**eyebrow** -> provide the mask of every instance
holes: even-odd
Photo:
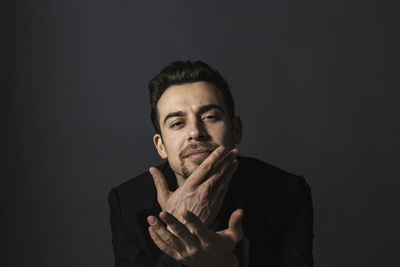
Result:
[[[174,112],[167,114],[165,118],[164,117],[163,125],[165,125],[166,121],[171,118],[174,117],[180,117],[185,115],[185,113],[181,111],[178,111]]]
[[[207,105],[202,106],[198,109],[197,113],[201,113],[200,114],[204,113],[213,109],[216,109],[220,111],[221,112],[223,112],[223,108],[221,106],[214,104],[209,104]],[[181,111],[175,111],[177,112],[172,112],[166,115],[166,116],[163,121],[163,125],[165,124],[167,120],[173,117],[181,117],[185,115],[185,112]]]
[[[221,106],[214,104],[207,104],[209,105],[202,106],[198,109],[198,113],[200,113],[200,114],[204,113],[213,109],[216,109],[220,111],[221,112],[223,112],[223,108]]]

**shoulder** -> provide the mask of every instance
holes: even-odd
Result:
[[[302,176],[288,172],[280,168],[258,159],[247,157],[239,157],[239,168],[237,172],[235,181],[236,185],[234,187],[237,195],[241,197],[246,209],[248,229],[247,230],[250,235],[256,236],[258,232],[253,230],[262,227],[251,219],[258,218],[263,218],[262,223],[273,229],[285,229],[297,220],[297,218],[303,214],[308,214],[312,217],[312,203],[310,187]]]
[[[258,180],[262,179],[261,182],[284,183],[296,183],[300,181],[304,181],[303,177],[299,175],[291,173],[271,164],[253,157],[239,156],[238,160],[239,160],[241,174],[243,175],[250,174],[258,176]],[[254,182],[253,180],[248,182]]]
[[[291,173],[271,164],[255,158],[241,156],[238,158],[239,162],[239,167],[235,176],[237,177],[236,182],[239,186],[245,192],[247,197],[254,198],[254,200],[259,199],[259,197],[268,195],[268,197],[276,201],[286,203],[290,202],[293,197],[299,190],[306,194],[309,190],[309,186],[303,176]]]

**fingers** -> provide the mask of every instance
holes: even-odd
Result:
[[[243,235],[242,222],[242,218],[244,213],[243,209],[237,209],[231,214],[228,225],[229,225],[227,231],[228,229],[228,234],[231,238],[234,243],[236,244],[242,239]]]
[[[150,167],[149,170],[150,174],[152,175],[157,192],[157,198],[160,205],[161,206],[162,206],[167,202],[168,198],[168,196],[170,193],[167,182],[161,171],[154,167]]]
[[[221,165],[227,161],[229,162],[230,161],[237,158],[238,154],[239,154],[239,150],[236,148],[234,148],[231,150],[219,159],[214,165],[215,168],[219,168]]]
[[[236,159],[239,153],[238,149],[236,147],[224,155],[225,148],[222,146],[220,146],[212,152],[200,165],[191,176],[187,180],[192,186],[196,186],[202,183],[213,170],[220,169],[222,165],[226,163],[230,164],[233,159]]]
[[[179,239],[166,229],[164,225],[162,225],[160,221],[154,216],[150,216],[146,219],[150,225],[148,229],[151,237],[155,244],[164,252],[168,255],[174,258],[179,257],[179,251],[182,251],[183,245]]]
[[[176,236],[183,240],[186,244],[190,246],[194,246],[196,242],[196,238],[190,232],[187,227],[178,220],[172,215],[167,212],[163,211],[160,214],[160,218],[164,221]]]
[[[187,180],[187,183],[193,185],[191,186],[195,186],[203,182],[207,175],[213,168],[213,167],[218,159],[222,156],[224,151],[225,151],[225,147],[221,146],[220,146],[214,150],[200,165]]]
[[[200,237],[204,236],[207,230],[207,227],[202,223],[200,219],[191,212],[187,210],[185,210],[182,214],[183,217],[187,223],[186,225],[190,232]]]
[[[203,184],[204,186],[209,187],[210,187],[210,191],[214,190],[215,187],[222,189],[227,189],[227,185],[230,181],[233,175],[237,169],[239,165],[239,163],[237,159],[236,158],[237,154],[233,152],[226,161],[221,164],[220,168],[213,173]],[[224,190],[219,190],[219,192],[223,191]]]
[[[203,183],[207,185],[206,183],[207,182],[213,187],[217,184],[221,182],[222,180],[226,180],[225,184],[229,183],[231,177],[236,170],[238,166],[238,162],[237,157],[239,153],[238,149],[234,148],[216,165],[215,165],[214,169],[210,175],[209,173],[209,177],[206,182]]]

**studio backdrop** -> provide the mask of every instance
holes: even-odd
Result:
[[[1,219],[1,266],[13,267],[28,266],[48,267],[95,266],[112,266],[113,260],[107,198],[110,189],[161,162],[152,143],[153,130],[151,125],[147,83],[162,67],[174,60],[203,60],[218,69],[230,84],[235,103],[244,125],[243,139],[239,147],[241,154],[256,157],[293,173],[304,176],[311,187],[315,212],[314,265],[324,267],[351,267],[400,266],[398,254],[399,230],[399,135],[399,21],[395,3],[380,1],[109,1],[21,1],[9,2],[3,9],[3,50],[4,80],[2,106],[3,114],[2,143],[4,174],[1,179],[2,214]]]

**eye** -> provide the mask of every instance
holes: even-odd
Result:
[[[177,128],[182,125],[183,125],[183,122],[182,121],[178,121],[173,123],[170,125],[170,128]]]
[[[216,120],[218,118],[214,115],[208,115],[204,117],[203,116],[203,120],[208,121],[212,120]]]

